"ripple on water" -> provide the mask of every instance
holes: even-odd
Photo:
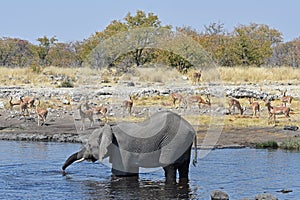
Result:
[[[161,169],[140,175],[139,180],[135,181],[130,179],[116,178],[111,177],[110,169],[104,165],[84,162],[80,163],[75,163],[69,167],[64,177],[61,172],[61,167],[66,158],[80,148],[81,144],[19,142],[9,141],[0,141],[0,188],[1,198],[8,199],[120,199],[209,199],[210,192],[217,189],[223,190],[228,193],[231,199],[252,198],[257,194],[267,192],[272,194],[280,199],[297,199],[300,195],[300,183],[297,175],[300,174],[300,168],[298,168],[300,161],[300,154],[296,152],[273,151],[258,149],[231,149],[215,150],[199,161],[197,167],[190,165],[190,184],[186,187],[176,185],[172,187],[166,187],[164,183],[163,170]],[[284,189],[290,189],[294,192],[286,193],[275,192]]]

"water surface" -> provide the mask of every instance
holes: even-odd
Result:
[[[298,166],[300,162],[300,154],[296,152],[287,152],[279,150],[274,151],[258,149],[232,149],[214,150],[204,158],[199,160],[197,167],[190,165],[190,184],[186,187],[178,186],[166,187],[164,183],[163,169],[161,169],[140,175],[138,182],[131,179],[115,178],[111,177],[110,169],[106,166],[102,164],[85,162],[79,163],[75,163],[68,168],[66,176],[62,176],[61,167],[66,158],[80,148],[80,144],[29,142],[0,141],[0,191],[2,199],[175,199],[210,199],[210,192],[217,189],[227,192],[231,199],[253,198],[257,194],[266,192],[272,194],[280,199],[300,199],[300,183],[299,179],[300,169]],[[290,189],[294,191],[286,194],[275,192],[282,189]]]

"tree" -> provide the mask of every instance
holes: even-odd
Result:
[[[151,13],[147,14],[141,10],[137,10],[136,15],[132,15],[129,13],[124,17],[123,21],[119,21],[115,20],[110,23],[103,32],[97,32],[90,38],[85,42],[84,47],[89,53],[84,56],[88,59],[88,62],[93,63],[94,66],[106,64],[112,66],[117,62],[121,62],[121,59],[132,60],[125,63],[134,63],[138,66],[150,61],[153,56],[154,51],[148,48],[153,42],[153,38],[155,38],[156,33],[154,33],[157,29],[157,33],[159,33],[161,29],[171,29],[171,26],[162,26],[160,21],[158,20],[158,16]],[[92,62],[91,57],[87,58],[87,55],[91,53],[94,57]],[[122,52],[122,55],[120,55],[114,51]],[[150,32],[148,28],[153,28]],[[118,49],[121,45],[123,49]]]
[[[285,43],[279,44],[274,47],[273,48],[273,52],[272,56],[269,61],[269,64],[273,66],[284,66],[299,67],[300,63],[300,38],[296,38],[295,40]]]
[[[0,39],[0,64],[1,66],[5,66],[20,67],[29,66],[31,62],[35,59],[34,46],[26,40],[24,40],[16,38],[9,38],[5,37],[5,38]]]
[[[272,47],[282,41],[281,33],[279,31],[270,28],[266,25],[261,25],[252,23],[248,26],[242,25],[235,27],[233,34],[234,38],[234,53],[238,56],[239,60],[234,64],[250,65],[254,65],[259,66],[265,63],[265,61],[272,56]]]
[[[47,64],[47,60],[46,58],[50,49],[57,41],[57,40],[54,35],[54,37],[49,38],[45,36],[40,38],[39,38],[36,40],[40,43],[39,44],[36,50],[39,56],[41,63],[42,66],[46,66]]]
[[[73,44],[71,43],[55,43],[55,45],[51,47],[46,57],[47,63],[50,65],[61,67],[75,67],[80,66],[81,61],[79,60],[78,59],[78,55],[77,57],[76,51]]]

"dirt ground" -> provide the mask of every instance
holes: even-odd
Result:
[[[35,117],[27,117],[26,121],[18,116],[11,117],[9,113],[0,110],[0,140],[15,140],[38,141],[72,142],[81,142],[90,133],[104,124],[101,122],[96,122],[93,127],[89,127],[90,123],[86,121],[86,131],[80,131],[81,122],[77,119],[73,117],[72,113],[68,113],[61,117],[50,117],[44,126],[38,126]],[[283,130],[283,128],[277,127],[234,127],[229,125],[225,125],[221,127],[215,127],[211,125],[210,127],[201,126],[196,128],[199,148],[230,148],[253,147],[258,143],[269,141],[274,141],[281,142],[291,137],[300,137],[300,130],[295,131]]]

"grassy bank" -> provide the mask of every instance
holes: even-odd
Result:
[[[279,149],[290,150],[299,151],[300,149],[300,138],[289,138],[284,141],[280,143],[279,143],[275,141],[270,141],[259,143],[256,144],[256,148],[261,148],[274,149],[281,148]]]
[[[218,72],[220,73],[222,81],[226,83],[233,83],[237,84],[246,83],[263,83],[274,82],[291,83],[295,83],[295,84],[299,83],[300,77],[300,68],[284,67],[269,68],[259,67],[244,67],[238,66],[240,67],[230,67],[232,68],[224,67],[220,67],[218,68]]]
[[[34,72],[31,68],[14,68],[0,67],[0,77],[1,85],[24,85],[28,84],[37,86],[42,84],[46,86],[53,86],[53,81],[51,78],[59,76],[67,77],[76,85],[74,86],[88,83],[95,84],[99,84],[102,82],[115,82],[119,80],[130,80],[134,78],[146,82],[158,82],[173,81],[180,78],[182,76],[174,70],[167,70],[163,68],[152,70],[148,68],[142,69],[134,69],[128,73],[120,76],[115,76],[115,74],[106,70],[101,70],[86,68],[61,68],[52,66],[50,67],[41,68],[39,73]],[[220,79],[223,83],[228,84],[265,83],[274,82],[300,84],[300,69],[296,68],[288,67],[264,68],[265,67],[250,67],[238,66],[236,67],[220,67],[203,72],[202,80],[205,82],[208,79]]]

